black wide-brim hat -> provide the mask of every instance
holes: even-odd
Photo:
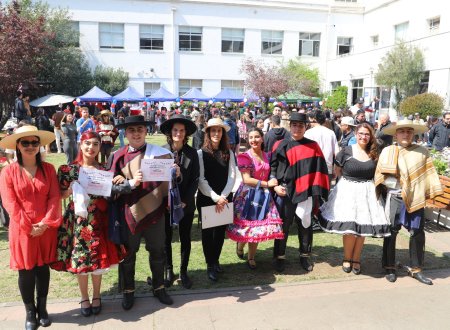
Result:
[[[146,121],[142,115],[133,115],[125,117],[124,123],[116,125],[117,130],[118,129],[121,129],[126,128],[130,126],[147,126],[151,124],[153,122],[149,121]]]
[[[180,114],[181,115],[175,115],[170,118],[163,123],[160,127],[161,132],[166,135],[170,135],[171,133],[172,128],[175,123],[180,123],[184,125],[186,130],[186,135],[189,136],[195,133],[197,129],[197,127],[193,121]]]
[[[309,123],[309,121],[307,115],[304,113],[292,112],[289,119],[290,122],[300,122]]]

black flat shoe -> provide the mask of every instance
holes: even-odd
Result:
[[[276,272],[280,273],[284,272],[285,268],[285,259],[276,258],[273,263],[273,266]]]
[[[215,267],[208,267],[207,269],[207,273],[208,279],[214,282],[218,281],[217,280],[217,274],[215,269],[213,268]]]
[[[429,279],[424,276],[422,272],[416,272],[411,274],[412,277],[417,280],[421,283],[428,285],[433,285],[433,282]]]
[[[122,304],[123,309],[125,310],[129,310],[133,307],[134,303],[134,292],[125,292],[127,293],[123,293]]]
[[[353,273],[356,275],[360,275],[361,273],[361,269],[359,265],[359,268],[357,268],[353,267]],[[352,261],[353,265],[354,264],[360,265],[360,262],[356,261]]]
[[[94,300],[97,300],[101,303],[97,306],[92,306],[91,309],[92,307],[92,312],[94,315],[98,315],[101,311],[102,309],[102,305],[101,298],[93,298],[92,301],[93,304]]]
[[[393,270],[387,270],[387,275],[386,273],[385,277],[388,281],[392,283],[396,282],[397,278],[395,270],[391,269]]]
[[[250,270],[255,270],[257,268],[256,263],[254,259],[248,259],[247,262],[247,264]]]
[[[86,308],[82,307],[80,307],[80,311],[81,315],[83,315],[85,317],[89,317],[92,313],[92,309],[91,304],[90,306]],[[84,300],[80,301],[80,305],[85,302],[89,302],[89,299]]]
[[[187,274],[186,272],[180,272],[180,278],[182,285],[185,289],[189,289],[191,288],[193,284],[191,280]]]
[[[239,248],[239,243],[236,243],[236,255],[237,255],[239,259],[244,260],[244,253],[243,248],[241,251]]]
[[[214,268],[217,274],[218,273],[224,273],[224,270],[221,266],[219,262],[217,262],[214,266]]]
[[[172,299],[167,293],[164,287],[153,291],[154,296],[163,304],[167,305],[171,305],[173,304],[173,300]]]
[[[310,258],[308,257],[300,257],[300,263],[302,267],[305,271],[309,272],[313,270],[313,265],[310,261]]]
[[[342,263],[342,270],[346,273],[350,273],[352,270],[352,260],[348,260],[344,259]],[[350,266],[348,267],[344,266],[344,263],[347,263],[345,262],[350,263]]]

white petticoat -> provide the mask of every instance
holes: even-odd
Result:
[[[382,201],[376,197],[375,188],[373,181],[355,182],[341,177],[334,189],[331,192],[328,201],[321,206],[319,220],[320,225],[324,231],[342,234],[354,234],[360,236],[385,237],[390,235],[389,221],[386,217]]]

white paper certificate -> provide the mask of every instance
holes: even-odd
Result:
[[[154,181],[171,181],[171,170],[174,163],[174,159],[147,159],[143,158],[141,162],[141,169],[143,176],[143,182]]]
[[[106,171],[94,169],[80,167],[79,176],[78,180],[80,184],[86,191],[89,194],[100,196],[110,197],[111,193],[112,186],[112,182],[114,173]]]

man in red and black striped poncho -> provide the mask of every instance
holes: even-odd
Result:
[[[290,129],[291,137],[277,142],[274,146],[271,161],[271,178],[278,179],[278,186],[274,187],[278,207],[283,223],[284,240],[275,240],[274,249],[274,267],[279,272],[284,272],[286,247],[290,227],[294,219],[297,223],[300,248],[300,264],[307,271],[311,271],[314,267],[310,260],[313,236],[311,214],[318,205],[321,198],[327,199],[329,189],[329,182],[327,165],[319,145],[315,142],[304,137],[307,121],[306,115],[301,113],[292,113],[290,120]]]

